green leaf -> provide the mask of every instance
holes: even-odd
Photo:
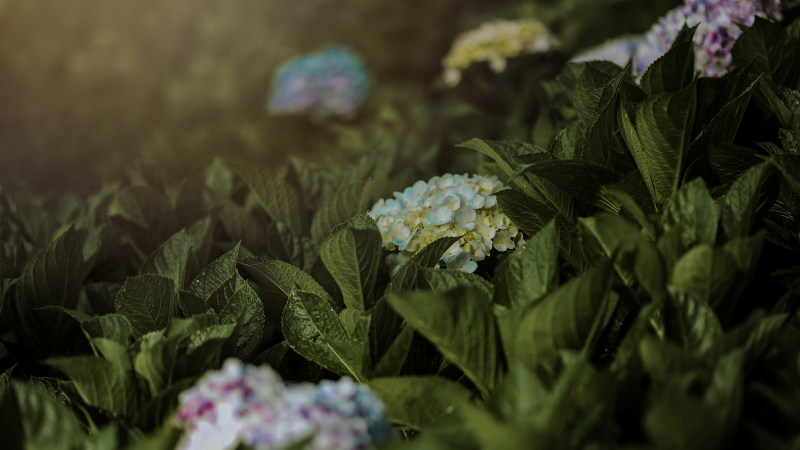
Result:
[[[709,304],[714,307],[725,300],[738,274],[735,262],[725,251],[717,251],[711,244],[700,244],[691,249],[677,261],[673,269],[670,284],[674,288],[687,295],[695,301]]]
[[[634,124],[634,119],[636,116],[634,107],[629,110],[628,105],[623,104],[618,110],[618,120],[623,138],[638,168],[647,187],[654,205],[657,209],[656,199],[658,195],[655,184],[650,165],[652,164]]]
[[[163,276],[151,274],[146,274],[135,277],[128,278],[118,293],[115,299],[115,308],[118,313],[127,317],[134,329],[137,337],[146,333],[167,327],[172,317],[178,301],[178,297],[173,280]]]
[[[179,338],[174,337],[169,339],[165,339],[163,332],[155,332],[144,335],[140,340],[138,352],[133,359],[133,370],[146,381],[151,396],[155,396],[168,387],[171,383],[177,357]]]
[[[675,227],[679,229],[685,250],[696,244],[712,244],[716,243],[719,215],[719,210],[703,180],[698,178],[686,184],[671,200],[664,208],[662,212],[662,222],[666,232]]]
[[[429,244],[419,251],[408,261],[399,268],[397,272],[392,278],[387,288],[387,291],[403,291],[419,287],[418,285],[420,274],[419,267],[432,267],[436,266],[444,253],[459,240],[459,237],[443,237]]]
[[[400,426],[418,430],[446,414],[458,405],[470,399],[471,393],[461,385],[449,380],[436,376],[409,376],[403,377],[376,378],[366,382],[368,386],[378,395],[385,406],[389,420]]]
[[[636,226],[619,216],[608,214],[600,214],[596,216],[580,220],[584,245],[597,247],[594,251],[613,261],[615,269],[624,283],[631,287],[637,280],[652,298],[657,299],[664,297],[665,269],[664,264],[658,252],[649,241],[645,239],[640,230]]]
[[[118,215],[146,230],[157,232],[165,228],[166,219],[171,217],[169,213],[171,209],[168,200],[158,191],[148,186],[142,185],[133,185],[120,190],[116,195],[108,207],[108,216]]]
[[[381,357],[375,365],[372,376],[377,377],[387,377],[399,375],[407,357],[413,340],[414,332],[412,328],[407,327],[402,329],[385,353]]]
[[[496,193],[497,203],[501,211],[521,230],[527,235],[533,235],[543,228],[552,216],[550,208],[534,199],[524,194],[511,189],[506,189]]]
[[[527,240],[524,246],[514,252],[499,264],[495,271],[495,302],[512,308],[526,305],[536,301],[554,288],[558,280],[558,267],[559,237],[555,222],[551,221],[540,231],[535,235]]]
[[[320,243],[325,240],[333,229],[338,225],[347,221],[355,215],[365,212],[370,207],[369,201],[373,193],[373,184],[371,180],[367,180],[358,183],[345,185],[327,198],[314,216],[311,225],[311,236],[315,242]]]
[[[497,332],[490,301],[479,289],[469,288],[460,288],[445,294],[421,291],[389,293],[389,303],[412,327],[433,344],[447,358],[457,365],[478,388],[485,397],[493,390],[502,364],[497,348]]]
[[[46,363],[66,374],[73,383],[81,397],[87,404],[104,410],[112,414],[124,417],[133,417],[137,411],[139,398],[136,380],[132,373],[109,361],[91,356],[49,358]]]
[[[465,148],[474,150],[488,156],[494,160],[505,173],[509,176],[513,173],[517,165],[513,158],[516,156],[533,153],[539,153],[541,150],[528,143],[503,141],[491,141],[474,138],[469,141],[458,145],[457,147]],[[513,185],[519,187],[526,195],[544,203],[544,198],[537,192],[529,182],[521,178],[517,178],[513,180]]]
[[[371,218],[365,216],[366,224],[358,225],[351,221],[347,226],[331,234],[320,246],[320,257],[342,291],[344,302],[347,307],[363,310],[371,308],[375,303],[374,293],[375,283],[381,261],[381,249],[382,239],[380,233]]]
[[[685,23],[667,52],[650,65],[642,76],[640,86],[648,96],[668,92],[677,92],[689,85],[694,75],[694,48],[693,39],[697,26],[689,28]]]
[[[540,301],[529,305],[522,311],[509,313],[500,320],[501,333],[509,361],[522,361],[532,368],[536,367],[539,360],[562,349],[579,350],[585,345],[601,307],[608,294],[612,278],[609,264],[594,269],[570,281]]]
[[[547,161],[526,165],[520,173],[529,173],[547,180],[565,192],[583,199],[589,203],[594,201],[603,185],[617,182],[623,177],[619,173],[595,162],[584,160],[575,159],[559,161]]]
[[[224,323],[235,323],[236,349],[235,354],[239,359],[248,360],[259,348],[265,325],[265,318],[264,307],[261,300],[255,292],[244,280],[240,280],[239,285],[227,303],[222,309],[219,314],[220,321]]]
[[[662,393],[648,410],[644,418],[644,427],[651,441],[660,448],[681,449],[698,449],[721,448],[720,420],[717,411],[699,400],[692,397],[677,386],[672,386],[667,391]]]
[[[364,378],[363,374],[368,368],[364,366],[364,352],[368,353],[368,343],[355,341],[350,336],[329,302],[311,293],[297,290],[292,292],[282,315],[282,329],[287,342],[297,353],[339,375],[350,375],[359,381]]]
[[[212,262],[192,281],[187,290],[190,293],[204,300],[208,299],[214,291],[215,291],[237,273],[236,266],[239,253],[240,244],[238,242],[232,249]]]
[[[93,338],[102,337],[110,339],[122,345],[127,346],[131,343],[134,332],[134,329],[129,319],[125,316],[121,314],[109,314],[95,317],[82,322],[81,327],[87,338],[91,341]]]
[[[796,38],[789,37],[784,29],[778,24],[769,20],[756,16],[753,25],[744,29],[742,34],[737,38],[731,51],[734,65],[738,67],[747,67],[751,65],[756,73],[760,73],[777,84],[793,85],[797,79],[798,61],[794,56],[800,49],[800,44]]]
[[[86,438],[79,423],[71,412],[62,404],[55,399],[43,388],[35,384],[26,385],[15,380],[0,395],[0,413],[4,419],[0,429],[3,434],[3,444],[5,448],[24,448],[28,449],[47,448],[77,448]]]
[[[150,273],[162,275],[173,280],[176,289],[181,289],[184,287],[187,267],[189,260],[190,250],[194,244],[192,240],[183,228],[159,246],[145,261],[139,270],[140,274]]]
[[[697,98],[696,81],[676,93],[662,93],[651,96],[636,106],[634,129],[639,142],[631,135],[625,138],[647,185],[652,185],[655,205],[659,207],[678,189],[683,176],[684,165],[694,122]],[[646,169],[642,170],[643,165]]]
[[[283,167],[277,170],[273,170],[264,166],[241,163],[232,164],[232,169],[237,172],[254,193],[265,210],[274,221],[284,223],[301,234],[306,230],[304,221],[305,213],[304,202],[301,195],[290,182],[288,167]]]
[[[476,274],[464,272],[459,270],[445,270],[433,268],[419,268],[431,290],[438,293],[444,293],[460,287],[471,287],[481,290],[485,297],[490,298],[493,296],[493,285],[485,279]]]
[[[95,254],[87,245],[87,235],[70,226],[59,236],[32,256],[24,266],[18,282],[7,286],[3,311],[6,321],[20,342],[25,342],[30,349],[38,353],[44,354],[63,343],[64,334],[69,326],[75,325],[63,314],[35,310],[48,306],[57,306],[70,309],[76,308],[81,287],[93,265]]]
[[[687,295],[676,291],[672,291],[663,313],[663,321],[664,333],[670,338],[683,344],[684,348],[694,350],[701,353],[707,351],[723,334],[723,330],[718,318],[711,306],[707,303],[695,301]]]
[[[290,263],[307,271],[311,270],[311,268],[316,261],[318,256],[318,248],[314,241],[307,237],[299,235],[288,226],[280,222],[274,222],[267,227],[266,240],[266,245],[267,253],[276,258]]]
[[[292,291],[296,289],[309,292],[333,304],[333,300],[326,290],[308,274],[295,266],[282,261],[265,259],[254,257],[249,257],[241,261],[240,265],[256,284],[265,289],[261,297],[264,303],[266,317],[279,317]]]
[[[774,171],[767,161],[751,168],[734,182],[727,193],[722,199],[720,205],[723,229],[728,238],[745,237],[750,234],[755,224],[757,213],[762,205],[763,198],[767,192],[767,187],[774,177]]]
[[[761,81],[760,76],[735,97],[723,106],[699,134],[694,139],[691,145],[693,153],[708,151],[711,144],[726,145],[732,143],[739,128],[753,92],[753,88]]]

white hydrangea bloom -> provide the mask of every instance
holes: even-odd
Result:
[[[382,234],[384,249],[399,252],[389,254],[385,261],[394,272],[420,250],[439,238],[461,236],[460,240],[447,250],[441,259],[442,267],[470,272],[475,272],[478,262],[484,260],[494,250],[501,252],[513,249],[524,242],[522,234],[498,208],[495,194],[506,187],[494,176],[445,174],[431,178],[428,182],[420,181],[400,192],[395,192],[393,199],[381,199],[373,207],[369,213],[375,220]]]
[[[505,70],[508,58],[512,58],[523,54],[529,54],[549,51],[558,43],[542,22],[529,20],[495,20],[485,23],[474,29],[459,35],[455,40],[450,51],[442,61],[444,69],[444,80],[447,85],[452,87],[458,84],[461,78],[461,72],[475,62],[488,62],[490,67],[494,72],[499,73]]]

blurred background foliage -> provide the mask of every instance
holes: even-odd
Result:
[[[349,166],[368,149],[378,146],[401,147],[399,164],[412,176],[424,177],[446,170],[475,170],[472,160],[460,160],[453,145],[472,137],[530,139],[537,122],[548,97],[537,81],[555,76],[573,52],[617,35],[646,30],[663,12],[679,3],[674,0],[552,0],[546,1],[410,0],[395,2],[360,0],[241,0],[233,3],[210,0],[0,0],[0,186],[24,189],[46,197],[65,192],[86,193],[123,176],[140,160],[161,166],[179,178],[197,162],[221,156],[265,163],[277,162],[289,154],[310,160],[336,173]],[[333,43],[357,49],[374,76],[373,86],[359,116],[354,121],[317,123],[305,117],[269,117],[264,107],[275,70],[283,62],[299,54],[313,52]],[[559,53],[521,58],[498,76],[480,65],[469,70],[456,90],[442,87],[440,62],[457,35],[491,18],[537,18],[549,25],[563,45]]]

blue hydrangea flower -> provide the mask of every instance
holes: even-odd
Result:
[[[610,40],[600,45],[581,52],[574,56],[570,62],[581,62],[599,60],[610,61],[620,66],[624,67],[632,60],[637,49],[643,40],[643,36],[626,36]]]
[[[741,32],[737,24],[752,25],[756,16],[774,20],[781,20],[780,0],[687,0],[684,5],[669,12],[646,33],[644,40],[636,49],[634,61],[634,70],[637,75],[643,74],[651,64],[668,50],[684,23],[690,26],[699,25],[693,40],[695,48],[695,69],[704,75],[714,77],[723,75],[731,69],[731,48]]]
[[[345,47],[335,46],[319,52],[299,57],[284,63],[278,70],[273,82],[268,108],[272,114],[292,114],[305,113],[322,119],[333,116],[344,118],[352,117],[365,98],[370,85],[370,76],[357,54]]]
[[[233,449],[243,444],[258,449],[279,449],[310,438],[307,448],[316,450],[331,449],[343,450],[364,449],[394,437],[394,430],[386,418],[385,410],[379,399],[369,389],[346,378],[336,381],[323,381],[318,386],[310,383],[285,384],[271,368],[246,365],[235,359],[227,360],[222,369],[204,375],[194,387],[179,394],[180,405],[175,421],[186,430],[177,448],[184,449]]]
[[[450,269],[474,272],[478,262],[483,260],[494,250],[501,252],[513,249],[524,242],[523,235],[499,209],[494,194],[505,187],[496,177],[445,174],[431,178],[428,182],[420,181],[400,192],[394,192],[394,198],[378,200],[369,213],[375,220],[382,234],[384,249],[398,252],[387,255],[386,262],[394,272],[420,250],[440,237],[461,237],[441,258],[441,266]]]

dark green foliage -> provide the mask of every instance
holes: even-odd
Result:
[[[198,162],[185,178],[173,179],[155,167],[139,166],[128,182],[118,182],[81,201],[65,199],[49,211],[36,198],[0,190],[0,344],[0,398],[5,442],[9,447],[173,448],[181,432],[172,423],[179,394],[231,356],[253,364],[268,363],[290,382],[348,376],[371,387],[386,404],[388,415],[406,438],[387,443],[386,448],[792,448],[800,430],[800,324],[797,305],[800,286],[800,126],[797,55],[798,28],[757,20],[734,47],[736,70],[719,79],[698,78],[693,71],[692,29],[684,28],[669,51],[636,82],[627,69],[603,61],[566,65],[556,80],[518,79],[508,85],[558,100],[509,120],[502,136],[475,137],[460,146],[489,157],[482,170],[499,176],[508,188],[497,193],[497,205],[525,235],[525,244],[511,252],[489,257],[472,274],[437,268],[437,262],[459,237],[442,238],[429,244],[393,273],[388,272],[379,228],[367,212],[373,201],[405,186],[421,168],[403,165],[411,156],[400,142],[420,142],[400,125],[347,173],[337,175],[296,159],[272,167],[220,159]],[[533,141],[509,124],[532,113]],[[415,164],[425,166],[432,160],[420,155]]]

